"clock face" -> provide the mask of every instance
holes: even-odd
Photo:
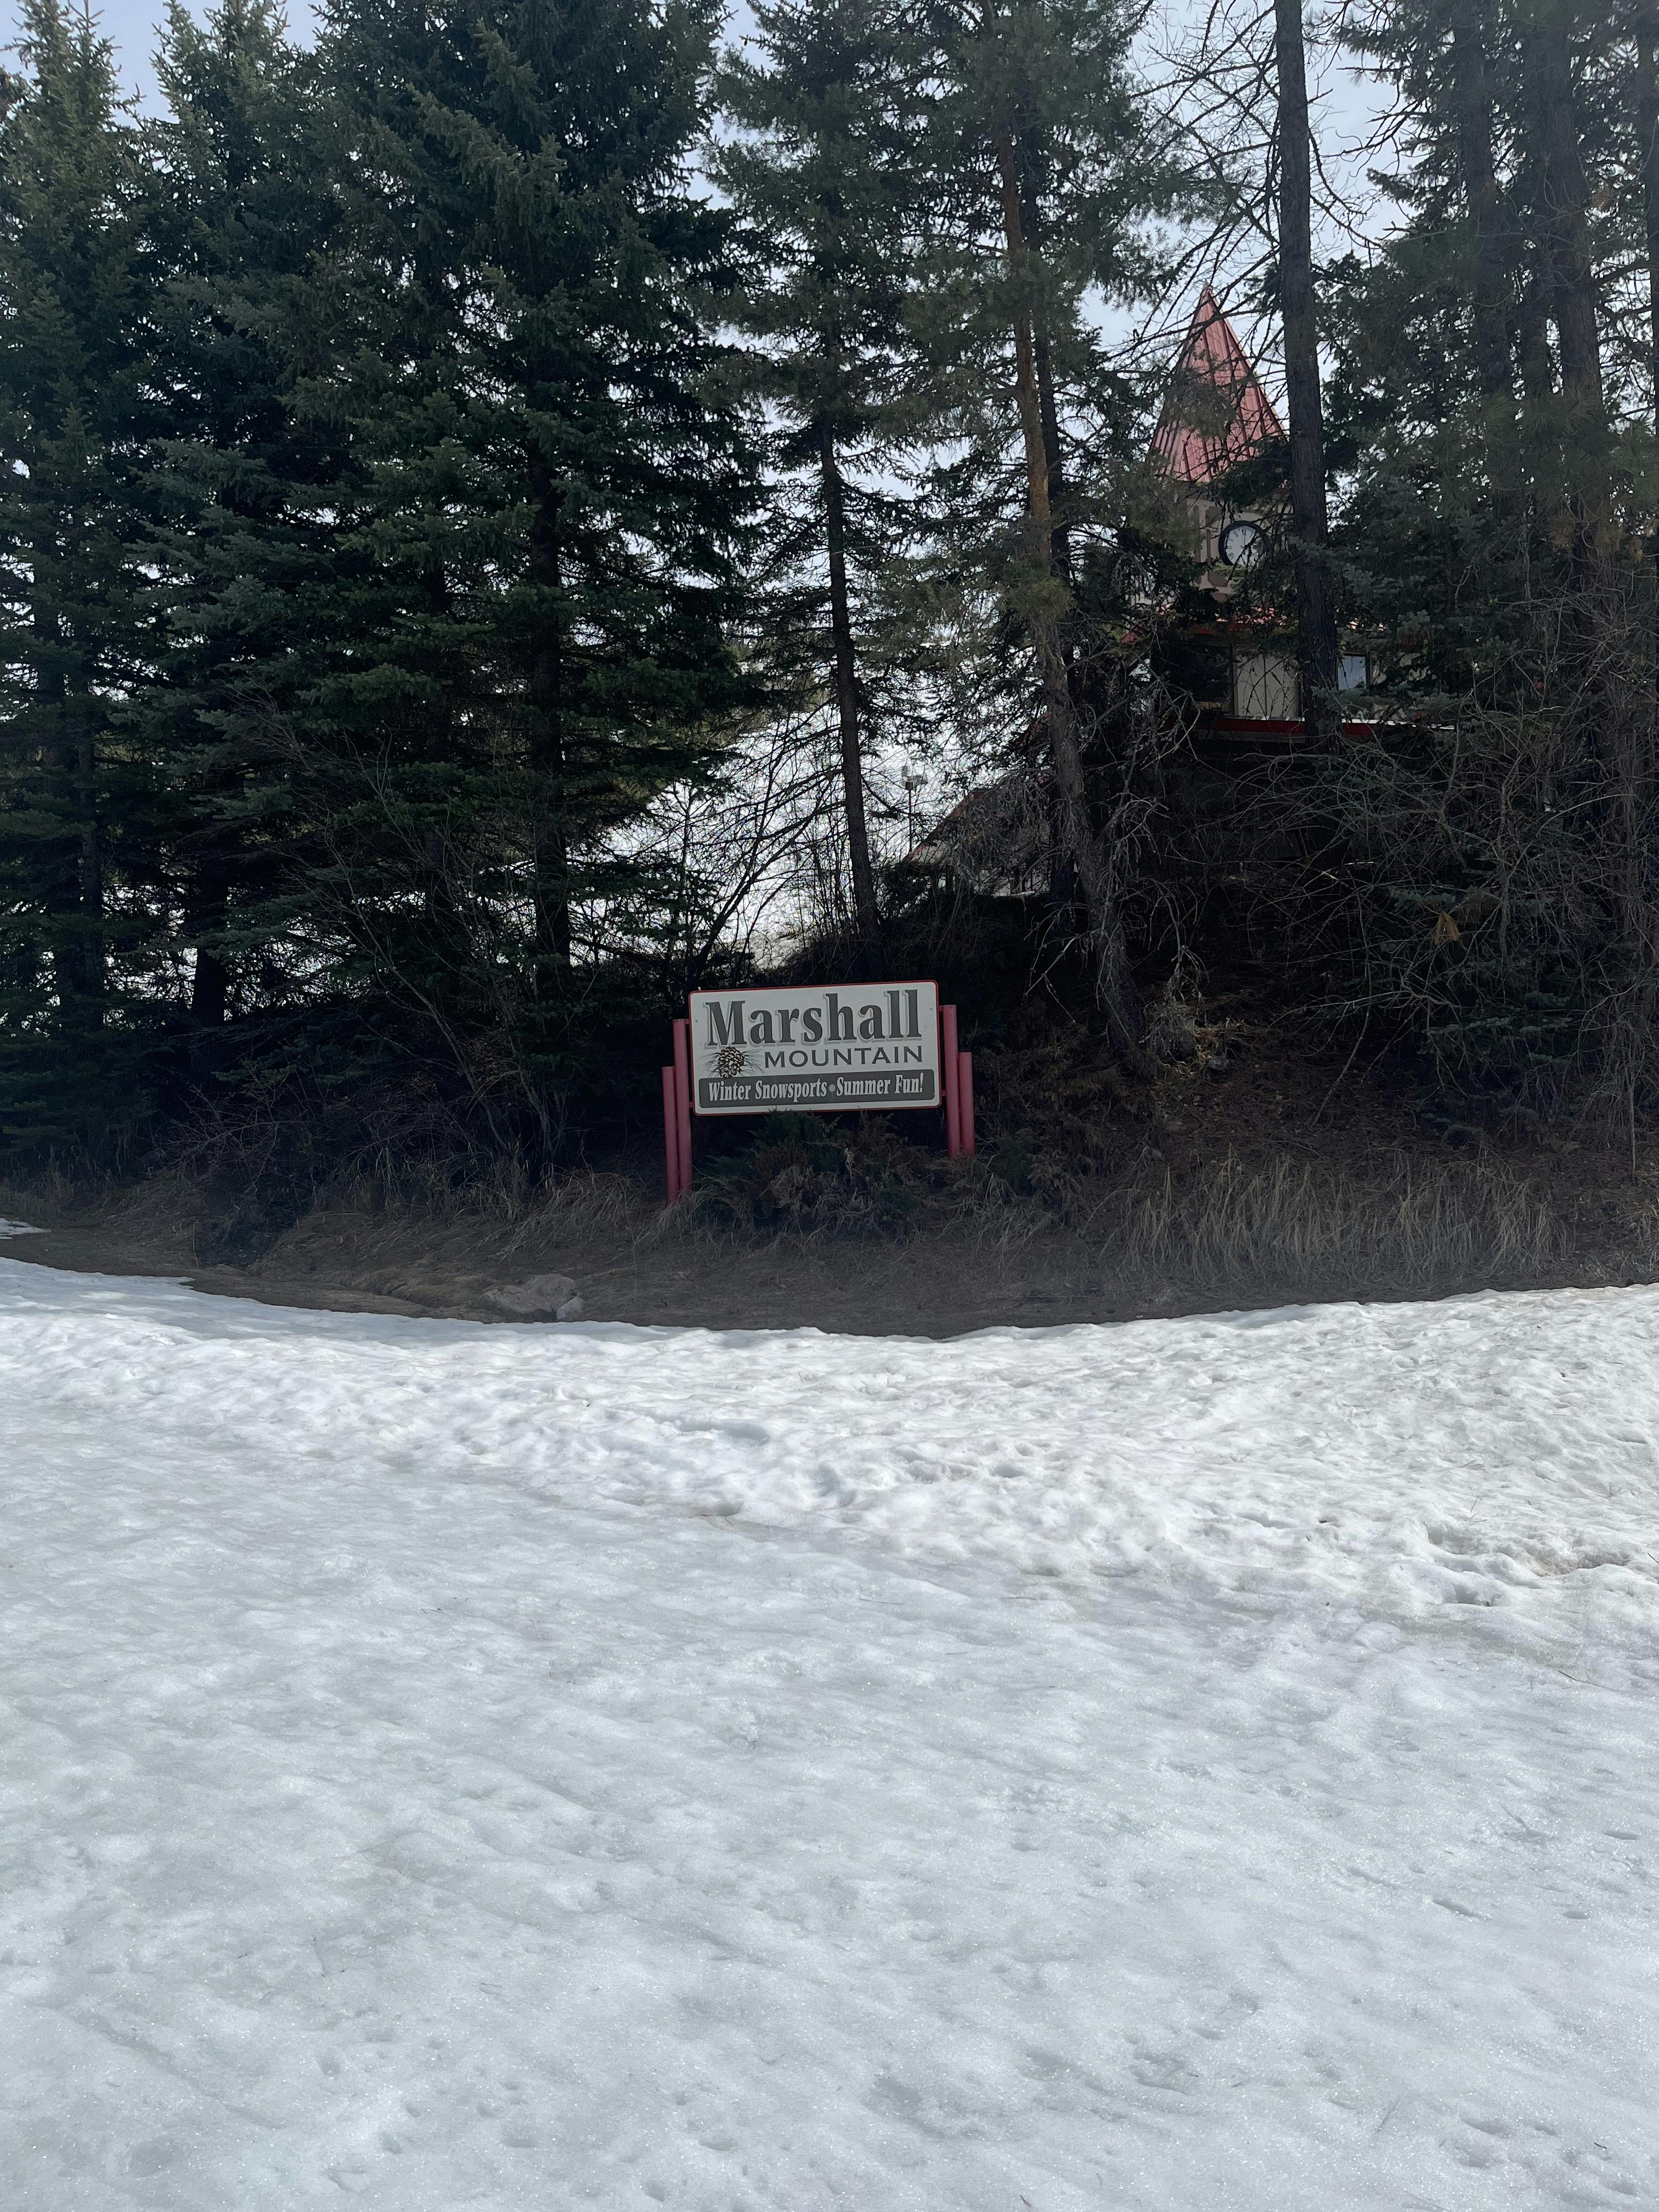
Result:
[[[1257,564],[1266,550],[1265,535],[1256,523],[1249,520],[1236,520],[1224,523],[1219,534],[1218,547],[1220,561],[1226,565],[1249,568]]]

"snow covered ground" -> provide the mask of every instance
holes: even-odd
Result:
[[[513,1329],[291,1312],[0,1261],[0,2195],[8,2212],[166,2209],[679,2207],[679,2212],[1286,2212],[1659,2204],[1659,1291],[1570,1293],[988,1334],[952,1343],[586,1328]]]

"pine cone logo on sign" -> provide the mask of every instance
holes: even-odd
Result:
[[[748,1057],[742,1050],[732,1046],[728,1046],[720,1050],[716,1059],[715,1066],[718,1076],[730,1080],[741,1075]]]

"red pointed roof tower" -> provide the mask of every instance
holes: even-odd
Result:
[[[1204,488],[1285,435],[1283,426],[1210,286],[1204,286],[1173,375],[1152,445],[1152,453],[1176,478],[1194,488]]]

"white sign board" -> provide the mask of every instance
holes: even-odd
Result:
[[[937,986],[930,981],[693,993],[689,1004],[692,1103],[698,1115],[937,1108],[942,1101]]]

